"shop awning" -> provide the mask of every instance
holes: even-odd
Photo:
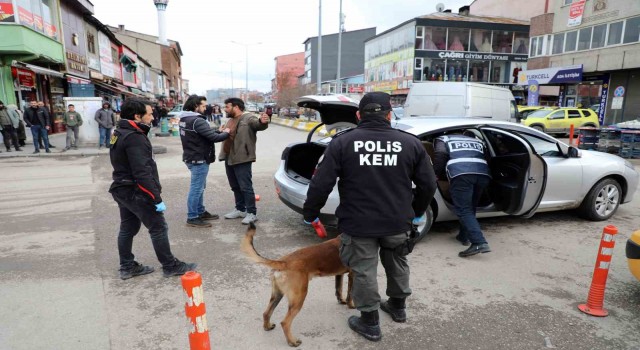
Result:
[[[42,67],[21,62],[17,62],[17,63],[16,67],[21,68],[25,68],[31,70],[36,73],[45,75],[49,75],[52,76],[61,78],[65,76],[60,72],[49,69]]]
[[[124,94],[130,96],[134,96],[134,94],[129,91],[126,87],[122,86],[123,85],[117,86],[120,84],[113,85],[107,84],[93,80],[94,84],[105,89],[107,89],[114,92],[118,94]]]

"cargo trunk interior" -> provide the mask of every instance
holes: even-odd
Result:
[[[314,143],[305,143],[292,146],[287,158],[286,167],[287,174],[293,179],[302,183],[309,184],[319,160],[323,154],[326,148],[326,146]]]

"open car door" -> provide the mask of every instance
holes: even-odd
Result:
[[[547,176],[547,165],[541,156],[537,154],[529,142],[523,138],[508,131],[494,127],[485,126],[480,128],[491,150],[491,158],[489,163],[492,177],[490,188],[490,195],[497,211],[502,211],[511,215],[529,217],[535,213],[544,193]]]

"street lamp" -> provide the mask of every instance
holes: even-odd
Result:
[[[234,91],[233,80],[233,63],[238,63],[243,61],[237,61],[233,62],[221,60],[219,62],[221,63],[225,63],[230,65],[230,69],[231,87],[231,97],[235,97]]]
[[[246,65],[245,78],[245,87],[247,95],[247,102],[248,100],[249,93],[248,82],[248,47],[252,45],[258,45],[262,44],[261,42],[251,43],[243,43],[235,41],[231,41],[231,43],[243,46],[245,47],[245,61]]]

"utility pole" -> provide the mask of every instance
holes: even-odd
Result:
[[[338,39],[338,50],[337,65],[336,88],[336,94],[342,94],[341,83],[341,45],[342,41],[343,21],[342,4],[342,0],[340,0],[340,11]]]
[[[321,73],[322,75],[322,0],[319,0],[319,11],[318,22],[319,26],[318,39],[318,60],[317,67],[318,65],[317,78],[317,94],[321,94],[322,92],[321,84],[322,80]]]

